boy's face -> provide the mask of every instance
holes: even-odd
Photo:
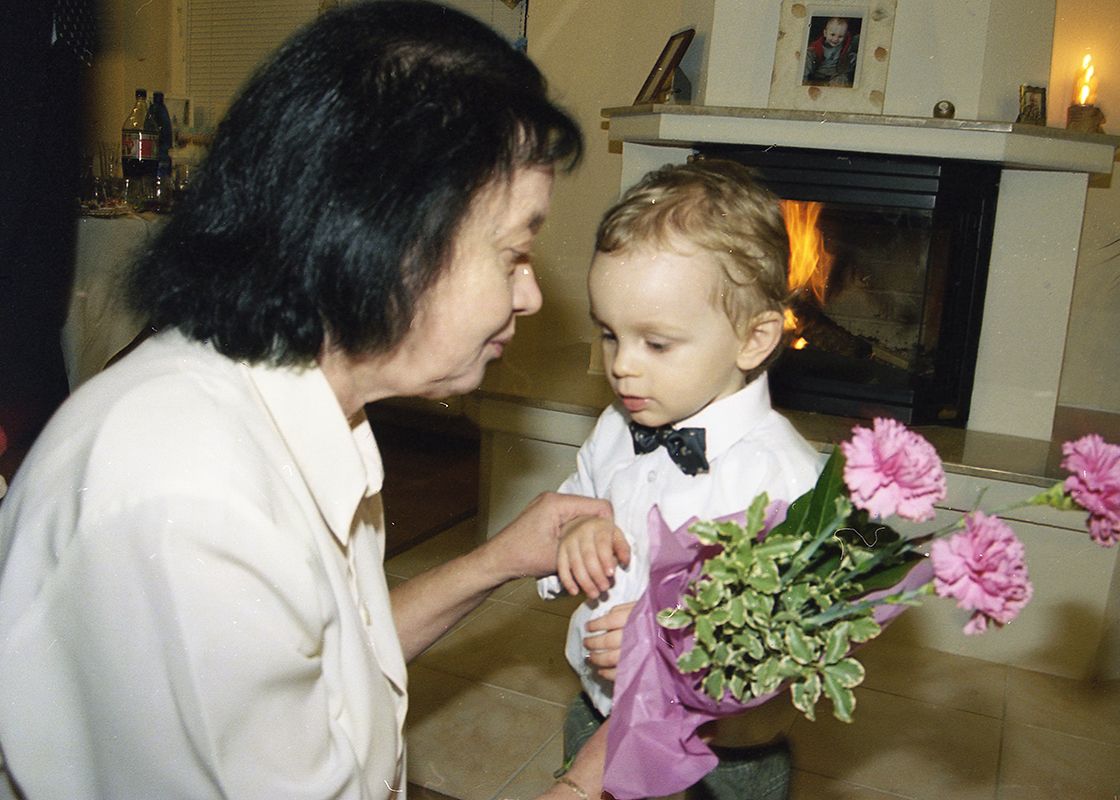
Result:
[[[652,427],[684,420],[716,400],[733,394],[744,386],[744,370],[755,366],[740,367],[741,343],[725,311],[714,302],[719,284],[719,268],[710,256],[691,248],[682,251],[641,246],[633,250],[610,254],[596,253],[590,270],[589,285],[592,317],[601,328],[604,363],[609,383],[635,422]]]
[[[830,20],[826,25],[823,32],[825,42],[828,46],[833,47],[841,43],[847,31],[847,23],[840,20]]]

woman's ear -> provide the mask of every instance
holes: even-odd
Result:
[[[783,335],[783,315],[776,311],[765,311],[753,317],[744,333],[743,342],[736,362],[739,369],[744,372],[752,370],[764,361],[780,343]]]

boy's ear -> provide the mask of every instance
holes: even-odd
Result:
[[[757,315],[751,320],[743,338],[742,344],[736,362],[739,369],[744,372],[750,371],[763,362],[780,343],[783,335],[783,317],[778,311],[766,311]]]

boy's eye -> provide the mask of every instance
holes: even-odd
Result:
[[[669,349],[669,343],[653,340],[647,340],[646,344],[649,349],[655,352],[664,352]]]

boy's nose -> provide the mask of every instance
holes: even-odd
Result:
[[[513,290],[513,310],[515,315],[524,316],[535,314],[542,307],[543,299],[534,271],[530,265],[526,264],[518,269],[515,275]]]
[[[636,374],[636,363],[630,348],[621,346],[618,346],[610,363],[610,367],[612,375],[617,378],[627,377]]]

